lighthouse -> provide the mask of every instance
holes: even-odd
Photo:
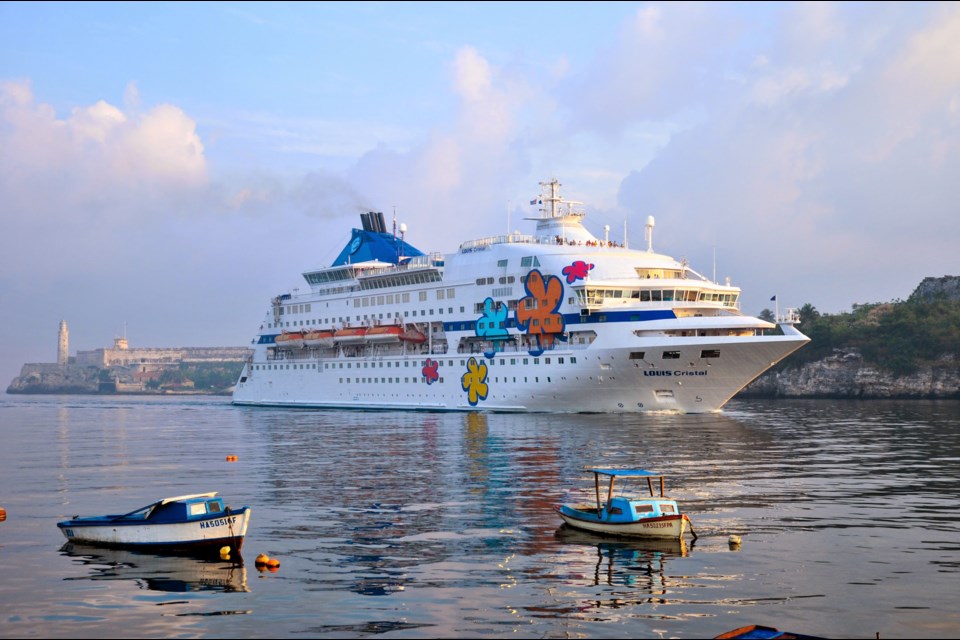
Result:
[[[58,354],[57,361],[59,365],[64,365],[68,364],[68,330],[66,320],[61,320],[59,327],[58,344]]]

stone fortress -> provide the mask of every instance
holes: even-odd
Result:
[[[251,356],[251,349],[239,347],[130,348],[126,337],[115,338],[113,346],[77,352],[75,356],[69,356],[69,333],[66,321],[62,320],[59,325],[57,363],[32,363],[24,364],[19,375],[7,389],[7,393],[54,393],[147,392],[151,382],[159,380],[164,372],[179,369],[184,365],[216,364],[235,365],[246,361]],[[153,389],[166,392],[183,391],[193,385],[187,381],[161,389],[154,384]]]

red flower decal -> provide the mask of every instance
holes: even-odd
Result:
[[[577,260],[570,265],[562,269],[562,274],[566,276],[567,283],[570,284],[578,280],[585,279],[587,276],[589,271],[593,269],[595,265],[591,263],[587,263]]]
[[[439,374],[438,372],[439,362],[431,359],[426,359],[425,365],[422,369],[422,373],[426,380],[428,385],[433,383],[439,380]]]

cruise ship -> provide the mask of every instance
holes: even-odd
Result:
[[[645,247],[638,249],[596,237],[584,225],[582,203],[562,199],[557,180],[541,183],[533,234],[513,233],[467,241],[453,254],[424,253],[407,243],[405,225],[388,230],[382,213],[366,213],[332,266],[303,272],[309,290],[292,289],[273,298],[253,342],[255,351],[242,370],[232,398],[236,405],[368,409],[530,412],[665,412],[698,413],[716,411],[759,375],[810,340],[795,327],[797,315],[790,311],[775,324],[740,312],[740,288],[705,278],[685,262],[653,251],[654,218],[646,219]]]

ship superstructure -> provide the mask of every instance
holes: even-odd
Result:
[[[595,237],[584,226],[580,203],[561,199],[557,180],[541,183],[540,212],[533,235],[514,233],[464,242],[453,255],[425,254],[405,242],[405,227],[388,232],[382,214],[368,213],[332,266],[303,273],[310,290],[275,296],[254,341],[254,354],[243,370],[233,395],[234,404],[274,406],[540,412],[630,412],[655,411],[704,412],[717,410],[752,380],[809,340],[795,328],[796,317],[790,313],[778,325],[740,313],[738,287],[717,283],[697,273],[687,263],[653,251],[653,219],[648,217],[646,247],[638,250]]]

